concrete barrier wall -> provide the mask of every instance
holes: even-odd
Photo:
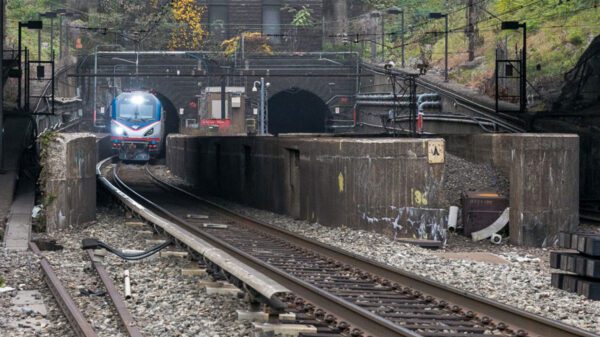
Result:
[[[513,244],[544,247],[556,244],[559,231],[575,231],[579,223],[579,136],[570,134],[484,134],[458,136],[452,135],[447,137],[448,151],[470,160],[491,163],[510,178],[510,240]]]
[[[47,227],[49,233],[53,232],[94,220],[96,207],[96,187],[95,166],[97,161],[96,138],[93,134],[83,133],[63,133],[45,143],[45,157],[42,163],[44,169],[42,178]]]
[[[285,214],[331,226],[343,226],[372,230],[402,237],[446,240],[446,211],[438,208],[443,197],[442,185],[444,172],[444,164],[429,164],[427,150],[428,139],[362,139],[311,137],[198,137],[178,135],[170,135],[167,140],[167,165],[174,174],[185,179],[203,193],[214,195],[258,208]]]

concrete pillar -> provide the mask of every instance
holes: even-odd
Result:
[[[508,136],[512,144],[511,155],[510,186],[510,242],[519,245],[545,247],[554,245],[557,241],[559,231],[575,231],[579,222],[579,192],[579,139],[578,135],[560,134],[520,134]]]
[[[96,138],[93,134],[85,133],[65,133],[63,134],[48,134],[41,137],[42,155],[42,165],[41,182],[44,196],[43,201],[46,217],[47,231],[51,233],[94,220],[96,205],[96,187],[95,166],[97,161]]]

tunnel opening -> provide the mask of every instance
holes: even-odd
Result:
[[[173,133],[179,133],[179,117],[177,113],[177,110],[175,106],[168,97],[158,92],[153,91],[154,95],[158,98],[162,105],[165,112],[165,139],[168,134]]]
[[[290,133],[321,133],[326,131],[326,119],[330,112],[328,107],[320,97],[308,91],[297,88],[292,88],[273,95],[268,101],[268,129],[271,134]]]

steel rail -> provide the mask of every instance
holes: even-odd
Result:
[[[79,309],[73,299],[59,279],[50,264],[34,242],[29,242],[29,247],[33,253],[37,255],[40,259],[40,265],[45,277],[46,282],[49,288],[76,335],[80,337],[97,337],[97,335],[92,328],[90,324]]]
[[[129,311],[122,297],[115,286],[110,276],[106,270],[101,264],[94,260],[94,254],[92,250],[87,250],[88,258],[89,256],[91,262],[105,287],[109,296],[111,299],[121,322],[125,328],[130,337],[143,337],[137,326],[136,322]]]
[[[340,320],[348,322],[368,335],[386,337],[400,336],[405,337],[419,337],[420,335],[408,329],[396,325],[388,320],[378,316],[363,308],[342,299],[303,280],[289,274],[235,247],[208,233],[203,232],[164,208],[146,198],[129,186],[119,178],[116,166],[112,176],[119,185],[137,198],[153,208],[159,211],[188,230],[217,247],[226,251],[237,259],[289,288],[292,292],[326,311],[336,315]]]
[[[416,78],[416,84],[437,92],[453,99],[458,102],[465,102],[463,103],[457,103],[478,114],[490,119],[494,120],[496,124],[512,132],[523,132],[526,130],[522,128],[495,116],[495,110],[487,106],[443,87],[430,81],[428,81],[422,78]],[[385,69],[364,63],[362,63],[362,66],[371,72],[386,75]],[[406,74],[401,71],[395,70],[393,72],[400,76],[405,76]],[[503,117],[507,117],[513,119],[515,117],[503,115]]]
[[[527,332],[531,336],[562,337],[599,337],[599,335],[566,324],[533,314],[509,305],[491,300],[426,278],[358,255],[353,253],[312,240],[272,225],[237,213],[166,182],[158,178],[146,167],[147,174],[159,184],[165,187],[185,194],[201,202],[216,211],[226,215],[248,226],[256,228],[266,233],[288,241],[299,246],[316,252],[360,269],[406,286],[439,299],[445,300],[466,310],[470,310],[482,316],[487,316],[498,322],[505,322],[515,331],[522,330]],[[186,222],[174,216],[179,222]]]

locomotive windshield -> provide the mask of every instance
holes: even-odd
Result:
[[[137,95],[128,95],[118,101],[117,112],[117,118],[128,121],[148,121],[157,119],[156,103],[152,96],[135,94]]]

